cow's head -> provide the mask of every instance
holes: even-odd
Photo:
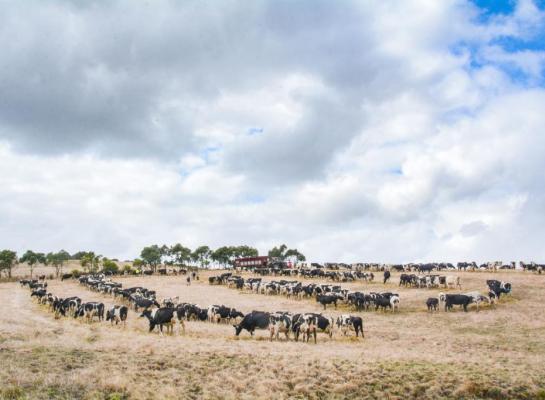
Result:
[[[242,327],[241,324],[237,324],[239,325],[233,325],[233,326],[235,329],[235,335],[238,336],[239,336],[240,332],[242,331]]]

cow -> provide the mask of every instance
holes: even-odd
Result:
[[[161,307],[159,303],[155,300],[139,297],[133,297],[135,311],[138,311],[139,308],[142,308],[146,310],[152,306]]]
[[[469,292],[464,294],[472,299],[472,303],[476,304],[477,307],[477,311],[479,311],[480,304],[483,302],[491,304],[491,300],[489,297],[483,296],[480,292],[476,291],[472,291],[474,292]]]
[[[499,300],[500,297],[502,293],[507,294],[511,292],[512,288],[512,287],[511,283],[495,280],[487,280],[486,282],[491,292],[493,292],[498,300]]]
[[[391,275],[390,271],[386,270],[385,272],[384,270],[383,283],[384,284],[386,284],[389,279],[390,279]]]
[[[445,296],[444,294],[445,304],[445,311],[451,310],[453,305],[460,305],[464,308],[464,312],[467,312],[467,308],[470,303],[472,302],[472,298],[468,296],[460,294],[446,294]]]
[[[177,297],[167,298],[163,299],[161,303],[163,307],[175,307],[178,305],[179,301],[179,296],[175,296]]]
[[[147,309],[143,311],[140,317],[146,317],[149,322],[149,332],[152,332],[154,330],[155,326],[159,326],[159,332],[162,337],[163,335],[163,326],[166,325],[167,334],[174,334],[174,326],[178,317],[177,312],[178,309],[170,307],[164,307],[151,310]],[[185,326],[183,323],[181,318],[178,319],[185,332]]]
[[[73,278],[73,274],[71,273],[65,273],[67,274],[62,274],[61,277],[61,281],[65,281],[64,280]]]
[[[459,287],[461,290],[461,284],[460,277],[454,276],[449,275],[444,277],[444,287],[447,288],[453,287],[454,288]]]
[[[104,319],[104,304],[96,302],[88,302],[80,305],[78,309],[74,314],[74,318],[85,317],[87,323],[91,323],[94,317],[97,317],[100,322]]]
[[[429,313],[430,312],[437,311],[437,310],[439,303],[439,299],[437,298],[428,298],[426,302],[427,308]]]
[[[129,307],[116,305],[106,312],[106,321],[111,321],[111,326],[115,322],[116,325],[121,322],[124,328],[126,325],[126,321],[128,314],[128,308]]]
[[[325,311],[327,303],[328,304],[334,304],[335,309],[337,308],[337,304],[338,298],[336,295],[319,295],[316,297],[316,301],[323,305]]]
[[[362,317],[347,315],[342,315],[338,317],[336,322],[338,329],[342,332],[345,337],[348,331],[354,331],[357,338],[361,332],[362,338],[364,338]]]
[[[284,333],[288,342],[289,338],[289,334],[291,330],[292,326],[292,318],[290,314],[283,312],[275,313],[270,315],[269,327],[270,337],[271,342],[274,336],[278,342],[279,339],[279,334]]]
[[[392,308],[392,312],[399,311],[400,298],[398,295],[394,295],[390,297],[390,303]]]
[[[300,334],[302,334],[302,340],[307,343],[312,335],[314,338],[315,345],[317,341],[317,331],[323,332],[329,335],[330,339],[333,336],[334,322],[333,318],[324,316],[320,314],[309,313],[307,314],[302,314],[298,316],[297,320],[294,319],[295,334],[296,342]]]
[[[245,315],[241,322],[237,325],[233,325],[235,332],[236,336],[240,336],[239,335],[243,329],[248,331],[253,337],[255,329],[268,329],[270,322],[270,313],[258,311],[253,311],[250,313]]]

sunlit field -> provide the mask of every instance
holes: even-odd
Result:
[[[143,286],[157,291],[158,298],[179,296],[180,300],[206,306],[210,304],[222,304],[248,312],[254,310],[304,312],[322,312],[327,315],[358,314],[364,318],[365,340],[337,332],[331,340],[326,334],[318,334],[318,344],[282,340],[270,342],[268,331],[257,331],[253,338],[245,331],[236,339],[232,325],[203,322],[186,322],[186,332],[160,337],[157,332],[148,333],[148,321],[130,310],[126,328],[95,322],[91,324],[69,318],[56,319],[46,306],[31,300],[29,289],[16,283],[0,284],[0,298],[4,310],[0,318],[0,363],[1,394],[3,398],[257,398],[431,398],[444,397],[467,398],[545,398],[545,316],[542,303],[545,277],[536,274],[511,271],[498,273],[461,272],[463,291],[486,289],[486,279],[500,279],[513,283],[513,294],[501,299],[497,307],[484,306],[478,313],[472,305],[468,314],[461,311],[428,313],[424,304],[427,297],[437,296],[439,289],[398,288],[398,274],[393,275],[391,283],[345,283],[343,287],[364,291],[397,291],[402,299],[399,313],[375,311],[355,312],[342,305],[323,311],[321,305],[312,300],[295,300],[284,297],[251,294],[222,286],[210,286],[207,279],[211,272],[201,273],[200,280],[187,286],[183,276],[115,277],[124,287]],[[55,295],[64,297],[76,295],[87,301],[102,301],[108,306],[115,303],[112,297],[93,292],[73,281],[51,280],[48,289]]]

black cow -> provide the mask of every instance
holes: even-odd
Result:
[[[391,275],[390,271],[384,271],[384,275],[383,284],[386,284],[389,279],[390,279]]]
[[[437,311],[437,310],[439,303],[439,299],[437,298],[428,298],[426,302],[427,307],[428,311]]]
[[[62,274],[61,279],[61,281],[65,281],[64,280],[73,278],[73,274],[69,273],[65,274]]]
[[[334,304],[335,308],[337,308],[337,303],[338,297],[335,295],[317,295],[316,300],[318,302],[323,305],[325,311],[326,305],[330,304]]]
[[[453,305],[459,305],[463,306],[464,312],[467,312],[467,308],[468,306],[472,301],[472,297],[466,295],[456,294],[446,294],[445,296],[444,294],[445,302],[445,311],[451,310]]]
[[[270,313],[258,311],[253,311],[246,315],[238,325],[232,325],[235,329],[236,336],[239,336],[240,332],[244,329],[248,331],[253,337],[255,329],[266,329],[269,327],[270,319]]]

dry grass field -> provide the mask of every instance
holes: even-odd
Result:
[[[444,398],[545,399],[545,313],[543,309],[545,276],[512,271],[497,273],[461,273],[463,290],[486,290],[485,280],[493,278],[512,282],[514,290],[494,309],[487,307],[481,310],[427,313],[424,304],[427,297],[436,296],[439,290],[417,289],[397,289],[398,274],[394,274],[392,283],[355,283],[342,286],[365,291],[399,291],[402,301],[400,313],[363,312],[365,340],[337,335],[331,340],[322,333],[316,345],[290,341],[269,342],[267,332],[258,332],[253,339],[246,331],[235,339],[233,326],[196,322],[186,323],[187,333],[161,337],[156,333],[147,334],[148,321],[131,311],[126,329],[106,323],[89,324],[67,318],[56,320],[47,308],[31,300],[28,289],[13,283],[0,284],[2,311],[0,315],[0,397],[38,399],[54,398],[73,399],[191,399],[206,398],[229,399],[346,398],[407,399]],[[290,300],[284,297],[250,294],[207,283],[208,273],[203,273],[200,280],[187,287],[183,277],[138,277],[116,278],[126,287],[138,285],[157,290],[158,297],[179,296],[181,300],[201,305],[224,304],[247,312],[253,310],[276,311],[321,311],[320,305],[309,300]],[[99,300],[108,305],[113,304],[113,298],[89,291],[75,282],[50,281],[50,291],[59,296],[79,295],[84,301]],[[337,311],[327,309],[326,314],[336,315],[348,311],[341,306]]]

